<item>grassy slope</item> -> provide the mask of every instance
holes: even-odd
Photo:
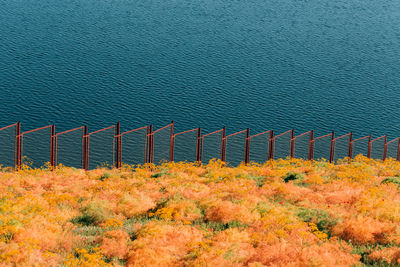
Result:
[[[228,168],[218,161],[203,165],[187,163],[172,163],[150,168],[125,166],[120,170],[97,169],[87,172],[71,168],[60,167],[52,172],[46,169],[25,169],[18,172],[0,171],[0,265],[85,266],[121,265],[138,266],[336,266],[371,265],[378,266],[391,266],[400,263],[400,196],[398,187],[400,182],[400,162],[389,160],[383,163],[360,157],[351,162],[334,165],[321,161],[283,160],[267,162],[263,165],[240,166],[236,168]]]

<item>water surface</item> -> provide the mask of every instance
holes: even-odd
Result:
[[[387,134],[393,138],[400,135],[400,26],[400,0],[248,0],[200,0],[194,1],[172,0],[0,0],[0,90],[1,94],[0,127],[19,121],[23,121],[22,130],[28,130],[55,122],[58,132],[87,123],[90,132],[120,121],[124,131],[152,123],[156,128],[175,120],[177,131],[201,126],[206,133],[226,125],[228,133],[251,127],[251,133],[270,129],[280,132],[293,128],[298,133],[312,129],[321,135],[334,130],[339,134],[353,130],[356,137],[369,134],[376,136]]]

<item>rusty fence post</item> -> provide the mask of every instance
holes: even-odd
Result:
[[[335,145],[334,135],[334,131],[332,131],[331,143],[330,147],[330,151],[329,162],[332,163],[334,159]]]
[[[308,160],[312,160],[313,158],[314,146],[313,142],[314,134],[314,130],[311,130],[309,144],[308,159]]]
[[[246,165],[249,163],[249,157],[250,141],[249,137],[250,135],[250,130],[251,129],[247,128],[246,133],[245,143],[244,154],[244,161]]]
[[[348,154],[349,159],[352,159],[353,145],[353,141],[352,143],[353,139],[353,134],[354,133],[350,132],[350,136],[349,140],[350,139],[349,143]]]
[[[222,131],[221,146],[221,161],[225,162],[226,158],[226,127],[224,126]]]
[[[294,157],[295,145],[295,138],[292,138],[290,141],[290,158],[292,159]]]
[[[289,153],[290,151],[290,158],[293,158],[294,157],[295,145],[294,133],[294,129],[292,129],[291,132],[290,146],[289,151],[290,149]]]

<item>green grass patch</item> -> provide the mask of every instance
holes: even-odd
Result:
[[[271,209],[271,206],[265,202],[259,202],[258,204],[257,202],[257,206],[256,208],[258,212],[261,216],[263,216],[268,213]]]
[[[387,184],[391,183],[397,185],[399,189],[400,187],[400,177],[396,176],[392,177],[388,177],[381,182],[381,184]]]
[[[317,209],[299,208],[297,214],[298,217],[303,221],[308,223],[309,222],[315,223],[318,228],[319,229],[330,237],[331,235],[330,231],[333,226],[336,225],[338,220],[334,218],[328,213],[326,211]]]
[[[162,172],[155,173],[151,175],[151,178],[159,178],[169,173],[166,171],[160,171]]]
[[[80,208],[81,215],[78,216],[72,219],[71,220],[72,223],[76,224],[85,225],[83,226],[97,225],[100,223],[105,221],[108,217],[108,212],[105,208],[103,203],[98,201],[93,201]]]
[[[99,180],[103,181],[107,179],[111,178],[111,174],[108,172],[106,172],[102,174],[99,178]]]
[[[289,172],[284,176],[282,178],[285,183],[288,183],[289,181],[296,180],[302,181],[304,179],[304,175],[300,173],[294,172]]]
[[[263,186],[266,180],[266,177],[262,176],[253,176],[251,175],[247,177],[255,181],[257,186],[260,188]]]
[[[197,220],[192,223],[192,226],[200,226],[200,229],[207,231],[207,230],[211,230],[214,232],[218,232],[223,231],[230,228],[246,228],[250,226],[237,221],[231,221],[224,224],[219,222]]]

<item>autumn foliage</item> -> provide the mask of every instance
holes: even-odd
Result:
[[[351,160],[346,159],[335,164],[324,161],[306,161],[295,159],[269,161],[264,164],[241,165],[235,168],[227,167],[222,161],[212,161],[208,164],[192,163],[165,163],[160,165],[124,166],[120,170],[101,168],[87,172],[81,170],[59,166],[53,171],[48,168],[32,169],[26,166],[22,170],[0,169],[0,266],[253,266],[356,266],[366,264],[400,265],[400,162],[390,159],[385,161],[373,160],[361,156]]]

